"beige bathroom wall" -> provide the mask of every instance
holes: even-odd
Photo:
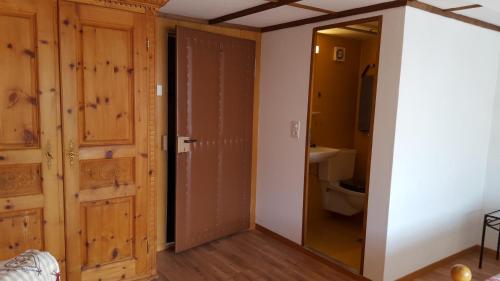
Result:
[[[321,34],[317,34],[317,44],[320,50],[316,57],[314,68],[314,77],[312,97],[311,144],[336,148],[354,148],[354,136],[356,109],[358,86],[359,62],[360,58],[361,42],[357,40],[349,39]],[[346,58],[345,62],[333,61],[333,55],[334,47],[342,47],[346,48]]]
[[[357,130],[358,102],[361,87],[360,78],[362,73],[367,65],[378,64],[378,38],[359,40],[318,34],[317,41],[320,51],[316,55],[312,102],[311,143],[317,145],[338,148],[353,148],[357,150],[354,178],[356,182],[365,183],[367,177],[370,151],[371,134],[361,132]],[[333,53],[334,47],[346,47],[346,62],[333,61]],[[367,75],[376,75],[376,68],[370,68]],[[321,212],[317,210],[309,210],[316,214]]]

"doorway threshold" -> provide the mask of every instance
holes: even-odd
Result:
[[[308,251],[322,259],[326,260],[330,263],[336,264],[335,265],[343,268],[344,269],[349,271],[354,274],[359,275],[360,275],[360,272],[356,271],[357,270],[344,263],[321,252],[309,246],[305,245],[304,244],[303,248]]]

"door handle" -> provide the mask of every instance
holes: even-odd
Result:
[[[184,137],[180,136],[178,137],[177,138],[177,153],[183,153],[190,152],[191,150],[191,145],[189,145],[198,141],[189,137]]]

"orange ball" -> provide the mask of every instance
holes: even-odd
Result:
[[[471,281],[472,279],[472,273],[470,269],[466,266],[461,264],[457,264],[452,267],[451,274],[453,281]]]

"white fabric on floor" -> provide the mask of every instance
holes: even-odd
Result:
[[[0,281],[58,281],[60,273],[58,262],[54,257],[47,252],[43,252],[36,250],[29,250],[9,260],[4,261],[0,261]]]

